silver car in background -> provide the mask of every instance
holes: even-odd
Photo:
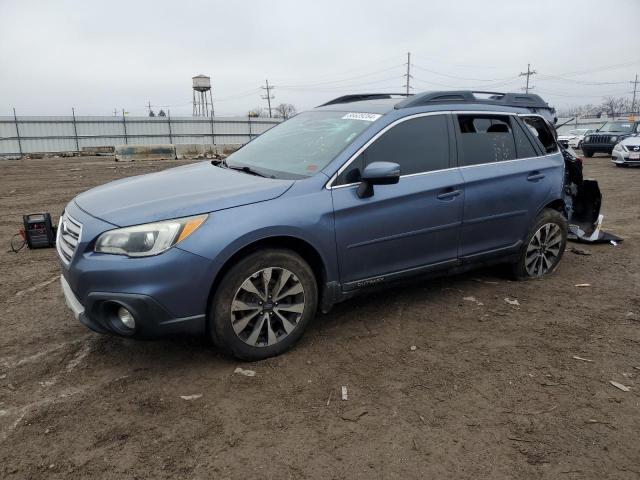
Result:
[[[630,136],[617,143],[614,148],[611,155],[611,161],[618,167],[633,165],[640,165],[640,135],[636,135]]]

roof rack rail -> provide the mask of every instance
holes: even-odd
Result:
[[[331,100],[319,106],[319,107],[337,104],[348,103],[367,100],[385,99],[389,99],[393,96],[409,96],[405,93],[368,93],[364,94],[353,94],[341,96]]]
[[[400,109],[442,103],[475,103],[516,107],[535,108],[546,109],[554,111],[553,107],[549,106],[539,95],[535,94],[508,93],[484,91],[480,91],[459,90],[461,91],[448,91],[428,92],[416,94],[402,101],[395,105],[395,109]]]

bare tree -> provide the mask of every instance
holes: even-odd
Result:
[[[279,118],[287,119],[292,117],[296,115],[297,111],[294,105],[282,103],[275,108],[275,112],[276,112],[275,116]]]
[[[619,115],[626,110],[627,100],[623,97],[618,97],[608,96],[604,97],[602,105],[603,110],[607,112],[610,117],[615,117]]]

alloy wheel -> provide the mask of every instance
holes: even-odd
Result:
[[[305,305],[305,293],[302,284],[296,275],[284,268],[270,267],[258,271],[246,278],[236,292],[231,305],[231,321],[234,332],[243,342],[255,347],[266,347],[276,344],[292,333],[297,327],[303,314]]]
[[[525,256],[525,268],[528,274],[532,277],[540,277],[551,270],[560,254],[560,250],[562,242],[562,233],[560,227],[554,223],[548,223],[541,226],[532,237],[527,248]]]

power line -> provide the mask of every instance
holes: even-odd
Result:
[[[524,89],[526,94],[528,94],[530,89],[534,87],[532,85],[530,88],[530,77],[538,73],[534,70],[532,71],[529,63],[527,67],[527,72],[522,72],[521,71],[520,76],[526,76],[526,86],[522,89]]]
[[[446,74],[433,70],[414,64],[413,66],[418,69],[426,72],[445,77],[460,80],[464,80],[486,82],[495,82],[509,80],[518,77],[506,77],[494,79],[484,79],[468,77],[464,77]]]
[[[269,117],[272,118],[272,115],[271,100],[275,98],[270,92],[274,87],[269,85],[268,80],[266,80],[266,86],[260,87],[265,90],[266,90],[266,95],[261,96],[262,99],[266,99],[268,103],[268,105]]]
[[[354,80],[385,72],[396,69],[405,64],[397,64],[391,67],[366,73],[351,77],[344,78],[340,79],[314,83],[310,84],[286,85],[279,85],[279,89],[281,87],[297,88],[295,87],[309,87],[326,85],[345,82],[346,81]]]

